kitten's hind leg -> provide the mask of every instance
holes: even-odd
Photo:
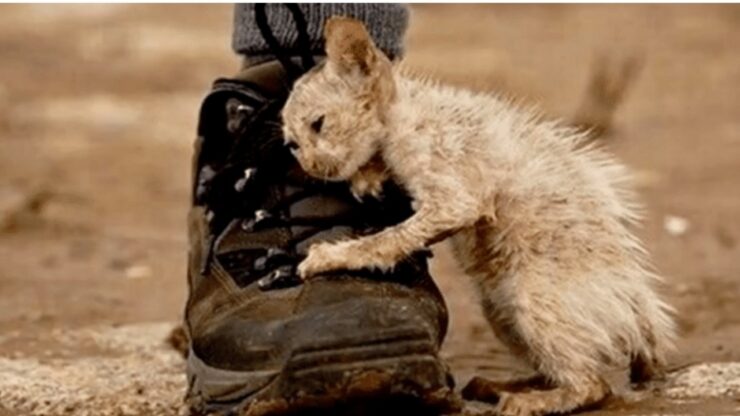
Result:
[[[629,370],[630,382],[638,387],[645,387],[650,380],[663,380],[666,363],[666,353],[670,348],[674,334],[670,319],[665,314],[665,307],[661,308],[654,295],[646,297],[646,303],[652,307],[638,310],[636,314],[640,333],[644,341],[645,346],[634,353],[631,359]]]
[[[528,378],[506,381],[495,381],[476,376],[471,379],[461,392],[464,399],[480,401],[497,404],[503,392],[520,392],[535,389],[544,389],[551,386],[543,375],[535,375]]]
[[[630,382],[638,387],[645,387],[649,381],[656,380],[660,380],[664,377],[662,364],[656,360],[648,358],[644,354],[640,353],[630,361],[629,376]]]
[[[609,396],[611,391],[608,383],[600,379],[589,382],[580,383],[577,387],[555,386],[541,374],[525,379],[502,382],[493,381],[480,377],[474,377],[462,390],[462,397],[466,400],[475,400],[490,403],[496,405],[497,413],[502,416],[532,416],[552,414],[564,414],[599,404]]]
[[[502,416],[538,416],[550,414],[564,414],[583,409],[599,404],[609,396],[611,391],[608,384],[602,379],[597,379],[582,383],[577,386],[562,386],[549,390],[544,390],[521,393],[502,393],[496,409],[498,414]]]
[[[565,414],[598,404],[610,395],[610,388],[601,376],[603,364],[600,351],[609,352],[610,345],[606,337],[599,338],[588,330],[592,314],[582,314],[583,307],[573,308],[572,302],[589,301],[593,298],[577,296],[565,302],[563,298],[563,289],[547,279],[537,279],[542,268],[532,266],[532,270],[520,269],[515,280],[503,281],[488,280],[484,284],[483,309],[496,334],[513,352],[528,361],[529,365],[552,382],[553,387],[535,391],[502,393],[496,408],[499,414],[507,416],[536,416],[550,414]]]

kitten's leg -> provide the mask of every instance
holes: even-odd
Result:
[[[524,380],[511,383],[496,383],[480,379],[470,383],[463,391],[464,398],[488,402],[496,405],[497,414],[504,416],[536,416],[552,414],[565,414],[599,404],[611,394],[610,386],[601,376],[589,369],[580,369],[561,359],[566,357],[555,357],[550,353],[542,351],[542,347],[535,342],[524,341],[511,348],[522,351],[535,367],[550,374],[538,376],[530,380]],[[578,357],[573,359],[574,363],[579,361]]]
[[[641,331],[648,347],[644,350],[636,353],[631,358],[629,370],[629,376],[630,382],[634,384],[636,388],[645,388],[650,381],[663,379],[666,364],[665,349],[666,340],[669,336],[663,334],[660,338],[655,334],[654,325],[647,317],[645,312],[638,313]]]
[[[506,416],[538,416],[550,414],[563,414],[586,408],[600,403],[610,395],[609,385],[601,378],[590,380],[584,380],[577,386],[562,386],[549,390],[520,393],[502,393],[496,408],[499,415]]]
[[[642,385],[654,379],[659,379],[662,375],[661,370],[661,366],[649,358],[644,356],[643,354],[638,354],[630,361],[629,377],[632,384]]]
[[[585,331],[581,321],[583,317],[572,315],[569,308],[563,304],[562,293],[558,292],[558,286],[550,286],[542,280],[534,279],[523,270],[517,275],[483,283],[491,285],[484,292],[483,310],[499,338],[553,384],[553,389],[524,392],[502,392],[497,403],[497,411],[504,416],[534,416],[555,413],[567,413],[597,404],[610,395],[610,388],[600,374],[602,364],[595,347],[590,338],[594,335]],[[538,266],[528,272],[544,272]]]
[[[419,211],[402,223],[372,235],[336,243],[319,243],[311,246],[306,259],[298,265],[298,273],[303,279],[327,271],[345,269],[358,269],[369,267],[388,271],[401,259],[456,230],[473,224],[479,214],[472,208],[476,206],[466,198],[457,195],[456,198],[440,198],[420,203]]]
[[[494,381],[481,377],[473,377],[461,391],[462,397],[467,400],[475,400],[492,403],[498,403],[503,392],[521,392],[533,389],[544,389],[552,387],[548,380],[543,376],[538,374],[527,378],[505,381]]]

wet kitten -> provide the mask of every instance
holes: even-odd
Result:
[[[325,27],[327,61],[298,80],[283,111],[284,133],[303,169],[311,175],[329,180],[351,180],[356,193],[375,192],[387,174],[406,188],[413,200],[416,214],[401,224],[362,238],[313,245],[298,270],[303,279],[331,270],[369,267],[389,269],[405,256],[449,234],[456,257],[480,290],[486,315],[499,338],[525,359],[555,387],[550,390],[502,393],[496,409],[503,415],[536,415],[571,411],[599,402],[611,392],[602,375],[612,366],[632,364],[633,376],[649,376],[662,366],[675,334],[669,306],[659,299],[653,287],[659,278],[648,269],[648,255],[627,226],[638,220],[625,168],[605,152],[583,144],[586,135],[542,119],[499,98],[414,79],[397,70],[373,44],[361,22],[335,17]]]

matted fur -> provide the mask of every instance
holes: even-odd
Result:
[[[361,23],[340,17],[327,24],[327,62],[298,81],[283,111],[285,139],[296,144],[295,155],[307,173],[329,180],[351,180],[357,193],[376,192],[389,176],[407,189],[414,201],[416,214],[399,225],[359,239],[313,245],[298,270],[303,279],[333,269],[372,267],[388,270],[404,256],[450,234],[456,258],[479,287],[486,316],[499,337],[557,386],[555,390],[503,395],[497,409],[503,414],[530,415],[570,411],[603,399],[610,391],[602,376],[612,366],[625,366],[633,361],[647,366],[647,374],[663,364],[675,332],[670,309],[653,290],[658,278],[651,269],[647,252],[627,226],[640,220],[627,169],[605,151],[584,143],[586,135],[541,118],[537,113],[490,94],[476,93],[415,78],[396,68],[375,48]]]

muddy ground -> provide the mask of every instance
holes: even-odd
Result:
[[[0,20],[0,415],[49,414],[176,414],[184,386],[181,361],[162,341],[181,313],[185,294],[185,215],[187,207],[190,153],[199,102],[213,77],[233,73],[239,62],[229,51],[231,6],[41,5],[1,5]],[[740,414],[740,178],[740,6],[623,6],[438,6],[415,7],[408,43],[409,64],[460,86],[506,91],[541,105],[550,115],[571,117],[578,107],[595,56],[641,56],[644,68],[615,119],[616,128],[605,144],[637,170],[647,218],[641,233],[668,283],[665,294],[678,308],[683,339],[672,362],[679,369],[657,393],[629,393],[591,414]],[[473,373],[500,377],[516,368],[485,326],[466,281],[452,263],[444,247],[439,247],[433,273],[448,298],[453,323],[443,351],[462,385]]]

